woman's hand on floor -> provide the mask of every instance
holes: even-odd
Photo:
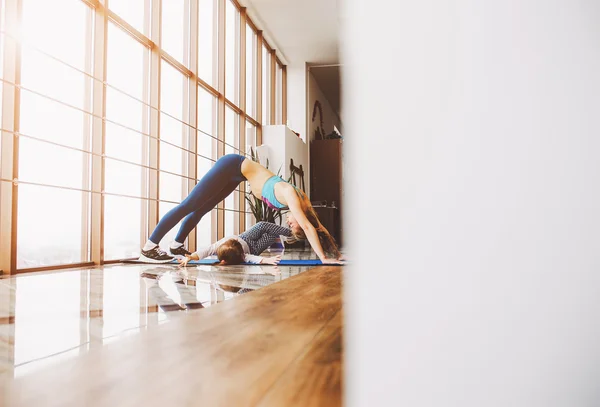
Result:
[[[271,257],[264,257],[261,263],[263,264],[267,264],[276,265],[281,261],[281,256],[279,255]]]
[[[327,259],[321,259],[322,264],[338,264],[342,265],[346,263],[345,262],[340,260],[335,259],[331,259],[325,258]]]

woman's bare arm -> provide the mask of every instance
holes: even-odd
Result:
[[[324,263],[339,263],[336,259],[327,259],[321,244],[316,230],[305,215],[301,202],[293,188],[284,192],[288,207],[292,213],[299,225],[303,230],[311,246],[319,258]]]

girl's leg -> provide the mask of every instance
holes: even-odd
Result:
[[[157,225],[149,239],[153,243],[158,244],[163,237],[182,219],[200,208],[204,210],[200,217],[232,192],[238,184],[247,179],[241,173],[241,165],[245,157],[237,154],[229,154],[220,158],[198,183],[186,199],[166,214]]]
[[[260,255],[265,250],[273,244],[280,235],[288,237],[291,236],[291,230],[285,227],[272,223],[261,221],[239,236],[248,243],[252,255]]]

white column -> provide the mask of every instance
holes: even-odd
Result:
[[[600,8],[597,2],[557,0],[466,1],[346,1],[343,43],[346,163],[348,209],[345,222],[352,263],[345,272],[346,362],[345,400],[349,406],[499,406],[540,407],[600,405],[597,381],[600,374],[600,63]]]
[[[303,140],[308,140],[306,131],[307,115],[307,106],[306,102],[307,86],[307,70],[304,62],[300,63],[294,64],[287,66],[287,124],[290,129],[300,134]]]

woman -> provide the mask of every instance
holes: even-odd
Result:
[[[187,198],[176,207],[169,211],[160,221],[142,250],[139,260],[154,263],[164,263],[172,261],[173,257],[161,250],[157,245],[161,240],[181,219],[185,218],[170,249],[172,255],[185,255],[191,253],[183,248],[183,243],[188,235],[199,222],[203,216],[229,195],[241,182],[248,181],[254,195],[265,202],[268,206],[277,210],[289,210],[292,216],[287,218],[294,220],[289,225],[295,237],[306,238],[321,261],[325,264],[338,264],[341,255],[333,238],[320,222],[306,194],[277,176],[261,165],[241,155],[229,154],[220,158],[198,183]]]

